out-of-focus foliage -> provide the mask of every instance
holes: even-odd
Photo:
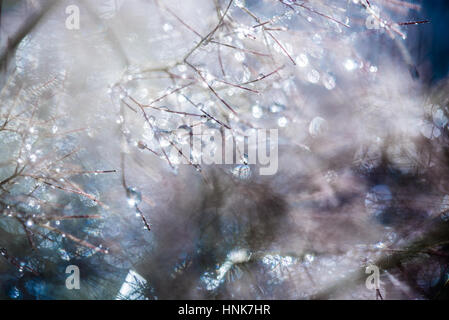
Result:
[[[249,298],[258,299],[339,298],[376,299],[376,293],[365,288],[365,266],[376,263],[381,269],[381,294],[383,298],[441,298],[447,296],[448,254],[448,107],[447,82],[429,89],[422,75],[430,71],[410,51],[409,30],[425,24],[419,2],[396,0],[277,1],[273,0],[109,1],[2,1],[1,25],[12,26],[2,29],[2,88],[0,99],[0,249],[0,296],[15,299],[97,299]],[[236,149],[235,165],[198,165],[193,161],[202,154],[183,155],[179,150],[193,140],[206,147],[213,143],[191,133],[196,126],[228,131],[230,141],[244,141],[247,130],[272,127],[279,130],[279,170],[274,176],[259,176],[257,165],[248,164],[246,150]],[[81,268],[81,290],[65,289],[65,267],[72,264]],[[65,27],[67,5],[80,7],[80,30],[70,30]],[[35,18],[24,29],[19,23],[27,14]],[[189,164],[179,164],[180,155],[189,159]]]

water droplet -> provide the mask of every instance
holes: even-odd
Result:
[[[322,135],[327,129],[327,121],[324,119],[320,117],[316,117],[310,122],[309,127],[309,133],[312,137],[316,137]]]
[[[243,72],[241,82],[245,83],[246,82],[250,80],[251,74],[251,73],[248,67],[247,66],[243,66]]]
[[[8,295],[11,299],[20,299],[22,294],[21,293],[19,289],[15,286],[13,287],[9,290]]]
[[[138,141],[137,146],[138,148],[142,150],[146,148],[148,146],[142,141]]]
[[[397,237],[397,234],[395,232],[391,231],[387,233],[386,236],[387,241],[391,244],[394,243]]]
[[[245,7],[245,0],[235,0],[234,3],[235,6],[241,8]]]
[[[313,69],[309,71],[307,75],[307,80],[311,83],[318,83],[320,79],[320,75],[318,71],[314,69]]]
[[[165,32],[171,32],[169,31],[173,30],[173,26],[171,24],[165,23],[163,26],[164,33]]]
[[[357,68],[357,64],[354,60],[350,59],[347,59],[344,63],[344,67],[345,67],[347,71],[352,71],[356,69]]]
[[[279,103],[275,102],[271,107],[270,105],[270,112],[275,113],[277,113],[283,111],[285,108],[285,106]]]
[[[289,120],[285,117],[280,117],[277,122],[279,127],[285,127],[287,125],[288,121]]]
[[[263,113],[263,112],[260,106],[256,105],[255,104],[252,108],[252,114],[256,119],[257,117],[257,119],[262,117]]]
[[[166,137],[161,137],[159,140],[160,146],[163,148],[165,148],[169,146],[170,144],[170,140]]]
[[[246,165],[247,163],[248,165],[248,154],[245,153],[241,158],[242,163]]]
[[[184,64],[179,64],[177,67],[178,71],[182,73],[187,71],[187,66]]]
[[[177,97],[177,99],[179,103],[183,103],[187,101],[186,97],[182,94],[179,94]]]
[[[128,187],[126,191],[127,195],[127,200],[128,204],[130,207],[134,207],[138,205],[141,202],[142,198],[141,194],[136,188],[132,187]]]
[[[61,248],[59,250],[58,248],[58,253],[61,258],[62,259],[66,261],[69,261],[70,259],[70,257],[66,250],[65,250]]]
[[[327,74],[323,76],[323,83],[325,88],[329,90],[333,90],[335,88],[336,84],[336,82],[335,77],[329,74]]]
[[[438,127],[441,128],[447,125],[448,121],[448,119],[444,113],[443,110],[439,109],[438,105],[437,108],[433,113],[432,116],[434,124]]]
[[[214,278],[213,274],[209,272],[206,272],[205,274],[201,276],[201,281],[204,283],[206,290],[210,291],[214,290],[220,285],[221,281]]]
[[[235,59],[239,62],[243,62],[245,59],[245,54],[242,52],[239,51],[234,54]]]
[[[306,54],[302,53],[298,55],[295,60],[296,64],[300,67],[304,67],[308,65],[308,58]]]
[[[377,243],[373,246],[378,249],[382,249],[386,248],[386,244],[380,241],[380,242]]]
[[[337,171],[336,173],[334,170],[330,170],[326,172],[325,176],[325,180],[329,183],[330,183],[330,184],[335,182],[338,177]]]
[[[231,262],[233,264],[237,264],[247,262],[250,260],[251,254],[248,250],[244,249],[237,249],[230,252],[229,252],[227,256],[227,260]]]
[[[313,262],[315,258],[313,254],[308,254],[310,253],[304,255],[304,260],[306,264],[309,264]]]
[[[190,139],[192,135],[192,129],[190,126],[186,125],[180,125],[176,131],[176,135],[177,141],[181,144],[186,144],[190,143]]]

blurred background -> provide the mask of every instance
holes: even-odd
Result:
[[[221,0],[149,1],[104,0],[100,1],[8,0],[0,2],[0,86],[1,90],[0,205],[0,298],[9,299],[376,299],[380,296],[364,288],[365,266],[376,262],[383,268],[381,294],[386,299],[418,299],[447,298],[449,271],[447,230],[449,201],[447,156],[449,140],[447,78],[449,71],[449,2],[442,0],[412,1],[388,0],[370,1],[397,23],[429,21],[402,27],[407,39],[379,30],[365,30],[366,7],[359,0],[309,1],[293,15],[285,13],[296,1],[234,0],[213,41],[202,44],[189,58],[189,66],[181,57],[215,26],[229,2]],[[202,109],[239,130],[261,126],[279,129],[279,173],[272,177],[259,177],[243,158],[234,167],[206,167],[199,173],[190,166],[174,168],[166,163],[156,134],[177,141],[180,129],[189,131],[185,115],[163,113],[169,106],[191,114]],[[65,267],[70,264],[81,266],[83,290],[65,290]],[[66,6],[76,3],[81,9],[81,30],[75,31],[65,29]],[[222,124],[204,115],[199,125],[217,129]],[[253,25],[275,16],[280,17],[262,32]],[[142,100],[156,105],[147,115],[135,102]],[[229,101],[240,116],[232,115],[222,101]],[[214,93],[205,83],[219,89]]]

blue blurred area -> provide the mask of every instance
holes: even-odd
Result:
[[[414,14],[410,19],[421,20],[430,20],[430,24],[423,24],[416,26],[410,26],[408,31],[410,36],[409,45],[414,56],[419,69],[425,69],[426,74],[424,79],[430,83],[433,83],[448,75],[449,71],[449,0],[425,0],[421,2],[423,10]]]
[[[428,11],[433,21],[432,25],[432,31],[433,41],[431,45],[431,49],[430,58],[434,66],[434,75],[437,79],[447,75],[449,71],[449,1],[445,0],[435,0],[433,1],[427,1],[425,5],[426,11]]]

